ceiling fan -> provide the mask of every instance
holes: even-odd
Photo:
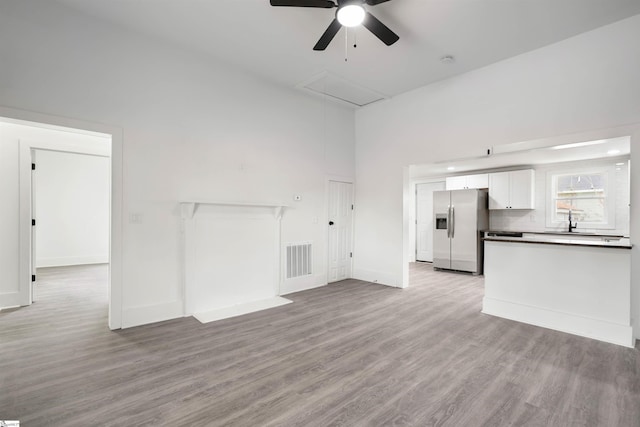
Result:
[[[364,9],[364,5],[374,6],[390,0],[336,0],[337,3],[331,0],[270,0],[271,6],[303,7],[320,8],[337,8],[336,16],[325,31],[316,44],[313,49],[319,51],[325,50],[342,26],[349,27],[353,27],[361,24],[388,46],[392,45],[399,40],[399,36],[392,31],[370,13]]]

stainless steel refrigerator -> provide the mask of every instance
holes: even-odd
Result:
[[[470,272],[476,274],[482,274],[483,268],[483,247],[481,239],[481,231],[488,229],[489,222],[487,190],[481,189],[438,191],[433,193],[434,219],[433,247],[434,251],[434,259],[433,264],[435,268]]]

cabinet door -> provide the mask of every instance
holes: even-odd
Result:
[[[481,189],[489,187],[489,181],[488,174],[477,174],[471,175],[466,176],[467,180],[467,188],[472,189]]]
[[[534,170],[521,170],[508,172],[510,173],[510,203],[509,205],[511,209],[534,209]]]
[[[489,174],[489,209],[508,209],[510,205],[510,172],[498,172]]]
[[[454,177],[447,177],[446,180],[446,190],[454,190],[465,189],[467,184],[467,177],[465,176],[456,176]]]

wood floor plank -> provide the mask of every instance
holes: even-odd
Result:
[[[607,426],[640,427],[640,348],[629,349],[481,314],[483,277],[434,271],[429,264],[419,263],[411,266],[411,287],[400,290],[353,279],[286,296],[293,304],[203,325],[189,317],[118,331],[107,330],[107,267],[103,265],[51,268],[39,270],[33,306],[0,312],[0,419],[18,419],[28,426],[173,426],[494,426]]]

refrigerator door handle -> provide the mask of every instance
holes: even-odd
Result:
[[[448,205],[447,216],[447,237],[450,238],[451,236],[451,205]]]
[[[451,236],[449,237],[454,238],[455,236],[455,208],[452,204],[451,209]]]

